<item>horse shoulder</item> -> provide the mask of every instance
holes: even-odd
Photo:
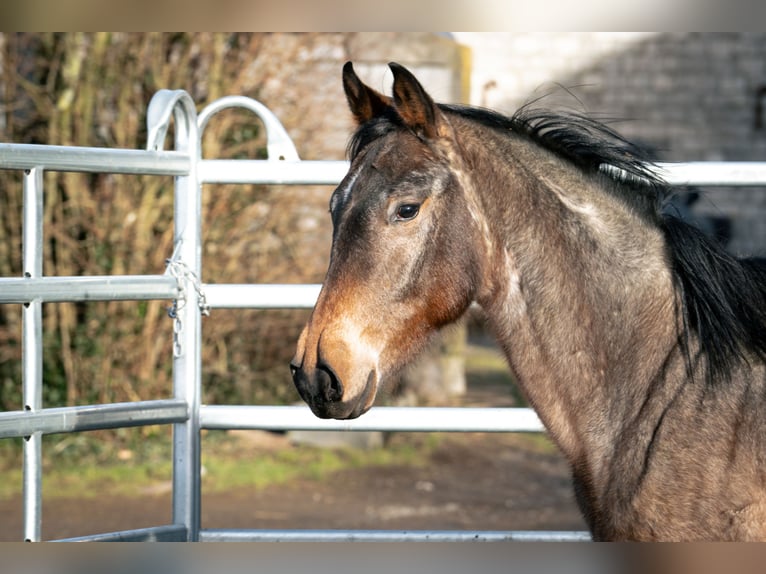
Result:
[[[607,500],[598,506],[608,511],[597,519],[596,530],[601,529],[603,538],[627,540],[766,540],[766,418],[762,413],[766,412],[766,366],[758,365],[751,368],[742,366],[731,380],[712,390],[701,381],[680,384],[670,400],[656,392],[656,408],[646,413],[641,424],[631,429],[616,447],[614,464],[611,470]]]

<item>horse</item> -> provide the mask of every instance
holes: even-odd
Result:
[[[672,193],[643,148],[628,141],[609,125],[579,111],[558,112],[528,104],[510,116],[471,106],[436,104],[412,73],[397,63],[388,64],[394,76],[391,97],[364,85],[349,62],[343,67],[343,90],[357,126],[349,142],[350,170],[331,196],[332,247],[325,281],[290,364],[294,385],[317,417],[351,419],[370,409],[380,388],[424,347],[434,333],[459,319],[472,304],[480,306],[524,395],[571,466],[575,498],[595,541],[766,540],[766,266],[763,261],[735,257],[667,207]]]

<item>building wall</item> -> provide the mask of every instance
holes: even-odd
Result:
[[[548,99],[552,104],[570,107],[621,120],[615,127],[630,139],[651,146],[662,161],[719,160],[766,161],[766,128],[758,126],[756,112],[766,84],[766,34],[760,33],[521,33],[455,33],[454,38],[472,49],[472,72],[471,102],[510,113],[526,101],[554,91]],[[715,223],[732,252],[766,254],[766,191],[765,187],[707,191],[692,207],[692,212],[706,228]]]
[[[386,63],[396,61],[410,68],[423,82],[438,101],[447,102],[467,101],[470,78],[470,50],[445,35],[429,33],[366,32],[361,33],[272,34],[259,43],[247,65],[248,73],[257,89],[251,94],[269,107],[285,126],[303,159],[344,159],[346,144],[354,126],[342,89],[341,72],[344,62],[351,60],[358,75],[372,87],[389,95],[392,79]]]

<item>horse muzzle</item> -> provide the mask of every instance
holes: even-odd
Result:
[[[299,394],[318,418],[349,419],[357,418],[369,410],[373,404],[377,389],[377,377],[375,371],[370,371],[365,385],[361,393],[352,397],[346,397],[345,389],[341,380],[331,367],[321,364],[309,371],[291,361],[290,367],[294,384]]]

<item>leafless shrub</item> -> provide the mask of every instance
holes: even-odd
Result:
[[[288,80],[312,64],[309,55],[316,40],[313,35],[100,33],[96,34],[0,34],[0,141],[142,149],[146,142],[145,113],[149,98],[160,88],[185,88],[200,106],[226,94],[269,96],[277,92],[296,105],[282,118],[288,129],[305,117],[310,95],[296,93],[307,86],[296,80],[291,90]],[[173,187],[171,178],[104,174],[49,173],[45,174],[45,275],[160,274],[172,250]],[[166,301],[44,305],[46,405],[155,398],[169,395],[172,325],[166,314]],[[305,190],[256,186],[211,186],[203,192],[204,236],[204,282],[221,283],[320,281],[329,248],[325,218],[316,217],[325,210],[327,189]],[[234,313],[216,311],[204,323],[203,361],[208,399],[243,402],[294,399],[285,366],[306,313],[289,311]],[[212,158],[264,158],[264,139],[258,122],[249,114],[226,110],[212,119],[204,137],[203,154]],[[21,187],[19,174],[0,171],[0,276],[21,276]],[[17,306],[2,306],[0,316],[0,408],[19,408],[20,312]],[[295,139],[316,142],[310,117]]]

